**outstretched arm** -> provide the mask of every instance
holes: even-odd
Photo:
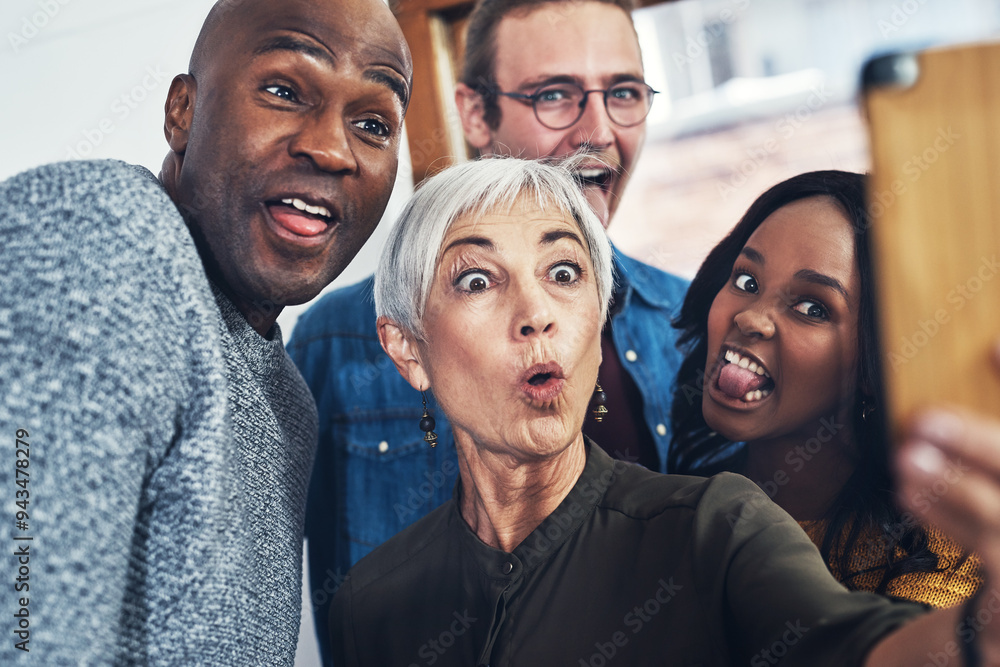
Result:
[[[920,520],[937,526],[981,557],[987,582],[971,603],[955,608],[937,611],[904,626],[884,639],[870,654],[867,665],[943,665],[972,667],[977,655],[981,665],[1000,665],[1000,420],[957,409],[932,408],[917,414],[903,427],[903,441],[896,456],[897,479],[901,500]],[[1000,348],[997,344],[995,362],[1000,373]]]

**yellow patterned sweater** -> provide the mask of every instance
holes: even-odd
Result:
[[[929,528],[928,533],[930,550],[937,554],[941,571],[910,573],[896,577],[888,583],[886,595],[927,604],[939,608],[954,606],[971,596],[983,582],[980,558],[973,554],[967,556],[961,546],[947,537],[939,529]],[[851,588],[873,592],[881,581],[885,567],[879,567],[878,550],[867,551],[858,548],[849,561],[849,571],[870,570],[853,578]],[[826,529],[826,521],[800,521],[799,523],[817,546],[821,545]],[[835,578],[843,582],[843,574],[831,558],[829,565]],[[857,546],[872,544],[875,540],[860,538]],[[897,556],[903,556],[902,550],[897,547]]]

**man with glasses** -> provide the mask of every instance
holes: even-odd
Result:
[[[463,75],[455,93],[466,139],[481,155],[504,154],[546,160],[582,153],[576,174],[590,202],[608,227],[645,138],[645,121],[656,92],[644,82],[641,55],[627,0],[480,0],[470,17]],[[371,279],[325,296],[299,320],[288,349],[315,395],[320,415],[319,447],[307,509],[311,595],[322,652],[328,657],[327,622],[329,600],[349,567],[372,549],[450,498],[458,469],[452,431],[440,414],[434,414],[439,445],[431,449],[418,426],[424,411],[419,395],[399,376],[377,341]],[[674,380],[681,361],[670,320],[682,302],[688,282],[616,252],[617,289],[602,341],[603,360],[600,377],[609,413],[600,424],[589,419],[583,432],[609,448],[611,454],[663,472],[670,438],[669,415]],[[426,398],[433,414],[432,390]]]

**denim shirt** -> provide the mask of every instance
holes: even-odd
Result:
[[[287,349],[314,394],[319,414],[319,443],[308,496],[305,532],[308,540],[311,599],[323,663],[329,664],[328,614],[331,598],[352,565],[390,537],[450,499],[458,473],[457,455],[451,427],[434,403],[432,392],[427,393],[428,408],[436,421],[437,448],[429,449],[418,426],[422,413],[421,395],[401,377],[378,342],[373,295],[373,277],[325,295],[298,320]],[[670,437],[670,410],[673,386],[682,358],[675,346],[676,332],[669,324],[683,300],[689,282],[615,251],[615,270],[620,302],[613,317],[613,342],[622,365],[631,374],[644,399],[645,422],[656,443],[663,469]]]

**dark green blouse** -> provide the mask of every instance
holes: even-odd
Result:
[[[471,531],[458,512],[458,487],[453,499],[372,552],[352,569],[333,602],[330,630],[337,666],[490,665],[494,667],[644,665],[768,665],[837,666],[860,664],[871,645],[886,632],[923,611],[921,607],[845,590],[831,577],[816,548],[794,520],[743,477],[725,472],[710,479],[658,474],[610,457],[588,440],[588,458],[582,475],[563,503],[510,554],[487,546]]]

